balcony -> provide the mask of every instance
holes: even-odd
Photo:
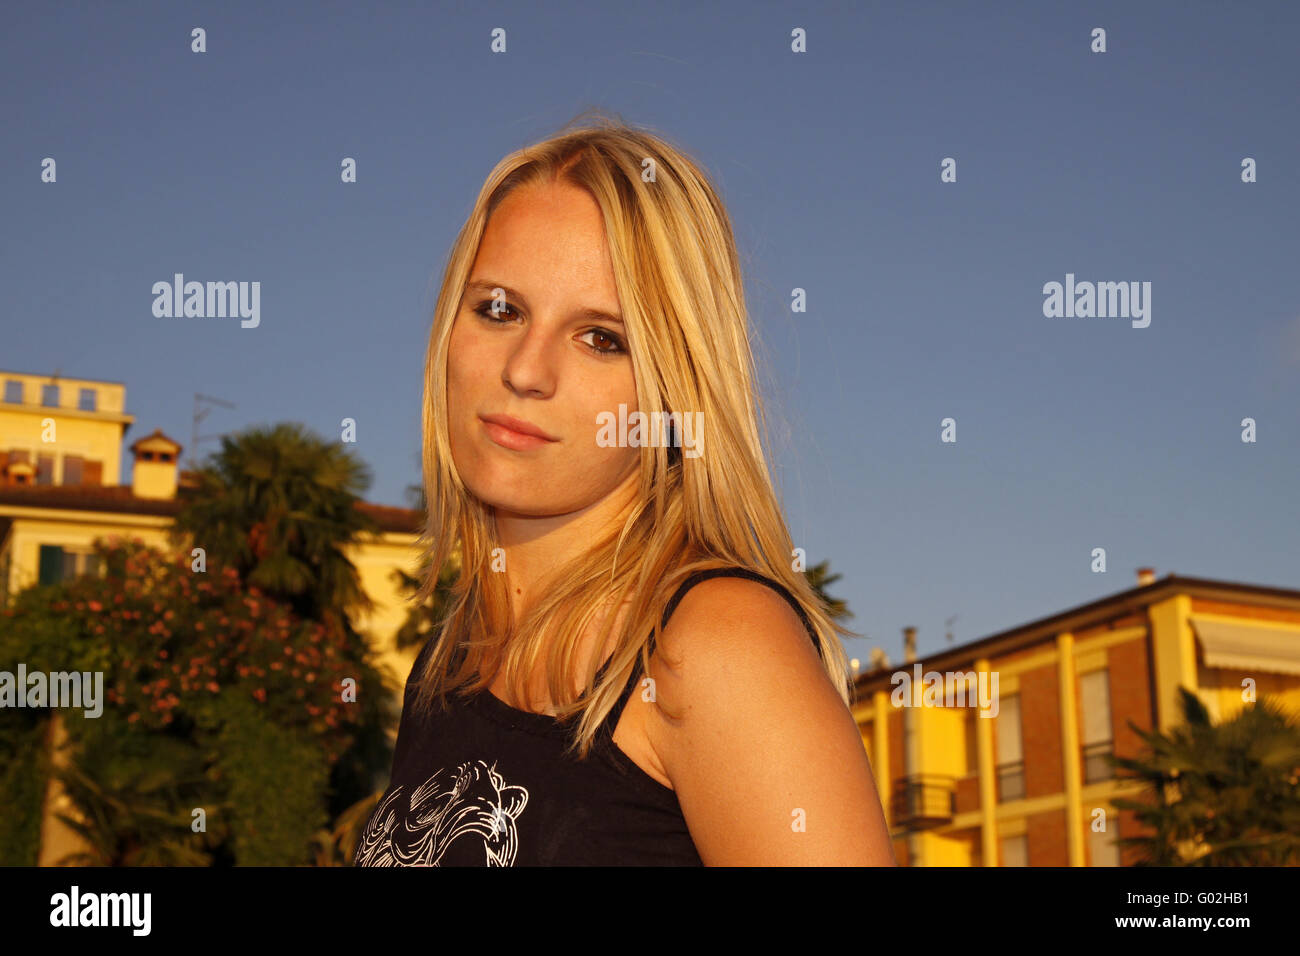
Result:
[[[922,830],[950,823],[956,811],[955,777],[943,775],[922,774],[909,776],[897,781],[892,796],[892,822],[895,827],[911,830]]]

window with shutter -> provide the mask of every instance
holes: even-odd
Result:
[[[39,549],[39,572],[38,583],[44,585],[58,583],[62,578],[64,563],[64,553],[62,547],[49,545],[41,545]]]

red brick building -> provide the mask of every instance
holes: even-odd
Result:
[[[881,666],[857,677],[854,712],[875,772],[900,864],[951,866],[1010,865],[1047,866],[1123,865],[1133,862],[1131,849],[1122,857],[1113,838],[1137,834],[1137,821],[1110,805],[1114,797],[1140,798],[1140,787],[1115,780],[1105,755],[1138,756],[1144,745],[1128,724],[1164,731],[1181,722],[1178,687],[1195,691],[1216,721],[1227,718],[1257,696],[1270,696],[1294,713],[1300,713],[1300,591],[1175,576],[1158,580],[1144,568],[1134,589],[917,660],[909,650],[901,667]],[[908,628],[906,647],[914,647],[915,629]]]

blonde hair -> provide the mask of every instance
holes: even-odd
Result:
[[[487,688],[495,674],[479,672],[485,661],[498,661],[511,688],[533,671],[545,650],[549,692],[559,720],[582,714],[570,745],[583,758],[638,664],[649,675],[651,638],[659,639],[663,608],[682,581],[697,571],[737,565],[784,584],[814,627],[824,668],[846,705],[851,701],[847,659],[835,633],[854,634],[835,623],[804,575],[791,564],[792,546],[763,453],[764,412],[755,390],[751,337],[732,225],[712,183],[692,159],[659,136],[598,115],[590,125],[567,125],[556,136],[508,155],[491,171],[451,251],[435,309],[426,360],[423,412],[424,483],[429,513],[423,539],[427,568],[418,601],[430,597],[446,560],[460,562],[448,609],[417,678],[416,707],[426,708],[460,687],[464,696]],[[449,338],[488,219],[507,193],[523,185],[569,183],[590,193],[602,212],[637,390],[638,409],[701,412],[708,433],[702,456],[683,456],[678,448],[641,447],[639,492],[622,523],[553,573],[523,621],[513,622],[504,576],[488,571],[496,543],[493,510],[468,492],[455,467],[448,436],[446,370]],[[593,686],[601,660],[593,654],[575,699],[575,644],[604,605],[619,606],[632,602],[599,686]],[[615,615],[606,614],[595,647],[606,647]]]

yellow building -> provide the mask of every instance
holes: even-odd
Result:
[[[93,541],[114,536],[135,537],[164,551],[169,550],[168,531],[178,510],[177,491],[186,474],[178,471],[181,446],[157,430],[131,444],[131,484],[119,485],[124,439],[135,418],[125,412],[125,386],[116,382],[62,378],[0,371],[0,576],[0,600],[30,586],[93,570]],[[397,568],[414,575],[418,564],[417,540],[420,516],[412,510],[364,503],[358,506],[373,518],[380,531],[355,543],[347,551],[374,609],[353,621],[398,681],[393,690],[400,703],[401,687],[419,649],[397,650],[393,639],[408,610],[394,576]],[[48,811],[40,858],[43,864],[63,855],[76,841]],[[58,805],[59,795],[52,791],[48,800]]]
[[[169,549],[167,534],[178,508],[180,445],[157,430],[128,447],[132,459],[131,484],[119,485],[124,439],[135,417],[125,413],[125,386],[119,383],[0,371],[0,590],[0,596],[85,571],[93,558],[93,541],[116,535],[136,537],[163,550]],[[415,574],[420,515],[408,509],[363,503],[359,507],[374,519],[381,533],[364,538],[347,552],[375,609],[354,623],[372,642],[382,662],[404,681],[418,650],[395,651],[393,636],[406,616],[406,604],[393,576],[396,569]]]
[[[855,713],[879,786],[900,864],[927,866],[1097,866],[1130,864],[1113,842],[1116,835],[1137,836],[1141,827],[1129,811],[1117,812],[1109,801],[1116,797],[1138,798],[1142,786],[1115,780],[1104,755],[1139,756],[1144,744],[1128,725],[1165,732],[1183,721],[1177,695],[1180,685],[1196,693],[1216,722],[1227,718],[1260,694],[1271,697],[1291,712],[1300,714],[1300,591],[1170,575],[1158,581],[1150,569],[1139,570],[1138,587],[917,660],[914,628],[905,629],[905,662],[898,668],[884,663],[856,679]]]

